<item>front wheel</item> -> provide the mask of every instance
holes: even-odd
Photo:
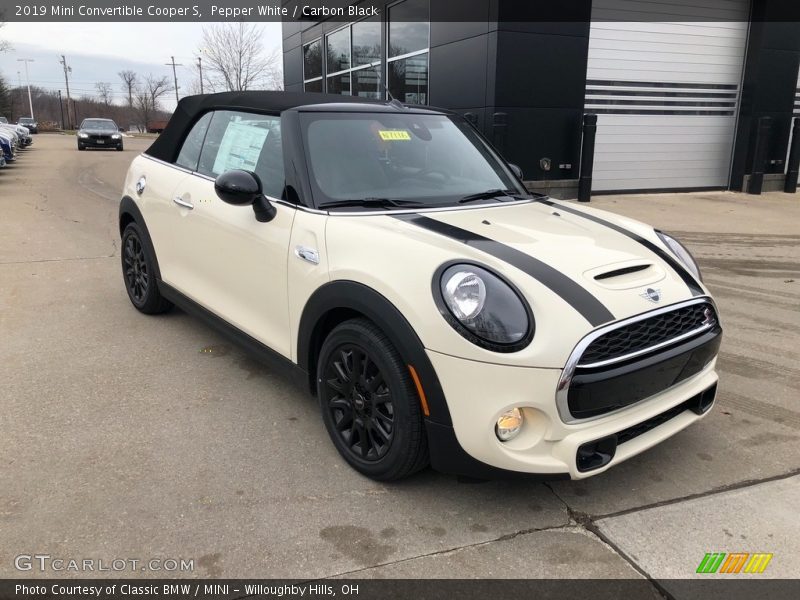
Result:
[[[338,325],[325,340],[320,351],[317,369],[318,378],[317,385],[324,423],[335,446],[344,459],[359,472],[375,480],[388,481],[404,478],[428,465],[428,448],[418,395],[406,365],[386,335],[372,323],[364,319],[353,319]]]
[[[123,233],[121,259],[124,280],[129,298],[136,309],[145,314],[156,314],[166,312],[172,308],[173,304],[161,296],[154,273],[154,257],[149,246],[145,241],[141,230],[136,223],[129,223]]]

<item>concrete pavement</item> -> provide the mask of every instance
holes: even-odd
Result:
[[[465,484],[429,471],[396,485],[379,484],[360,477],[345,465],[329,443],[314,400],[228,344],[203,324],[178,311],[152,319],[131,309],[120,280],[116,205],[128,162],[148,141],[127,139],[125,152],[76,152],[73,138],[39,134],[32,149],[0,175],[0,493],[0,577],[31,576],[13,568],[17,554],[43,552],[62,557],[194,558],[195,571],[173,575],[228,577],[496,577],[584,577],[690,577],[705,551],[775,552],[767,573],[798,578],[796,522],[786,504],[796,497],[800,454],[799,360],[800,295],[800,200],[778,193],[754,197],[725,193],[598,197],[591,204],[650,222],[681,237],[696,255],[719,304],[725,330],[720,366],[722,380],[718,405],[710,416],[667,442],[597,477],[582,482]],[[148,571],[128,575],[158,577],[165,573]],[[37,576],[78,576],[49,572]]]

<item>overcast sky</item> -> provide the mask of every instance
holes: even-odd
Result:
[[[203,28],[211,23],[7,23],[0,31],[0,39],[8,40],[13,48],[8,52],[0,54],[0,70],[11,87],[19,84],[18,71],[25,86],[25,70],[18,58],[32,58],[35,62],[29,64],[30,83],[44,88],[65,90],[64,73],[59,61],[63,53],[72,71],[70,75],[70,89],[73,96],[94,95],[96,82],[112,83],[115,101],[121,102],[124,97],[117,71],[129,69],[141,74],[168,75],[172,81],[172,68],[166,65],[174,55],[176,63],[182,63],[187,66],[177,68],[178,83],[183,95],[190,93],[188,85],[194,73],[186,67],[195,62]],[[265,53],[281,46],[281,23],[263,22]],[[175,96],[173,91],[164,101],[165,108],[174,109]]]

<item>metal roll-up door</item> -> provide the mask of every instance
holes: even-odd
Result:
[[[727,187],[729,178],[741,79],[749,27],[750,0],[593,0],[588,60],[585,111],[598,115],[593,187],[597,191]]]

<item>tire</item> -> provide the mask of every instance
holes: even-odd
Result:
[[[317,366],[317,388],[323,420],[335,447],[346,461],[356,470],[366,476],[379,481],[390,481],[404,478],[425,467],[429,460],[427,440],[418,396],[406,364],[385,334],[371,322],[365,319],[353,319],[340,324],[331,332],[322,345]]]
[[[129,223],[122,234],[121,261],[123,279],[128,296],[131,302],[136,309],[145,314],[158,314],[166,312],[172,308],[173,304],[160,295],[154,271],[154,255],[141,230],[136,223]]]
[[[84,145],[80,144],[77,145],[79,151],[84,151],[86,149]]]
[[[118,145],[120,146],[117,146],[116,150],[119,151],[123,151],[123,145]]]

